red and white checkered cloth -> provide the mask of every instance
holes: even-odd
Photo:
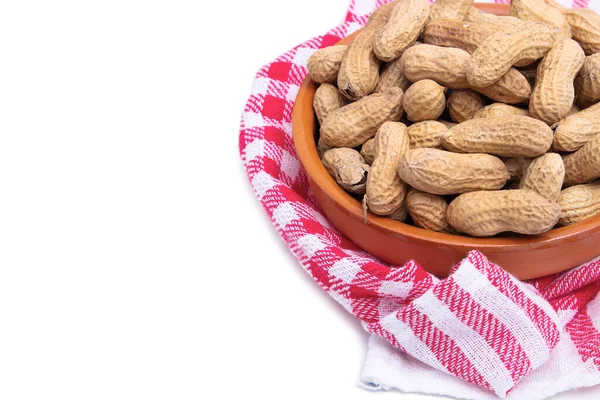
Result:
[[[299,45],[262,68],[257,74],[242,117],[239,141],[240,153],[253,189],[277,230],[306,270],[320,286],[362,322],[365,329],[372,333],[362,378],[365,387],[442,394],[461,398],[490,399],[496,396],[532,400],[545,398],[568,389],[600,385],[600,258],[568,272],[528,282],[520,282],[476,251],[454,268],[451,277],[440,281],[414,262],[391,268],[358,248],[338,231],[321,213],[309,189],[306,177],[295,153],[291,129],[291,114],[298,88],[307,74],[306,61],[316,49],[331,45],[361,27],[375,8],[387,2],[383,0],[352,0],[345,22],[327,33]],[[600,7],[599,0],[561,0],[564,5]]]

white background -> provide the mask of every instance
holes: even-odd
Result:
[[[302,41],[322,33],[342,21],[348,0],[267,1],[263,0],[222,2],[105,0],[101,2],[59,1],[2,2],[0,9],[0,399],[167,399],[272,398],[421,399],[430,397],[395,393],[370,394],[355,387],[365,350],[366,336],[351,318],[307,277],[275,232],[250,190],[237,150],[239,120],[255,71],[263,64]],[[560,399],[598,398],[590,391]]]

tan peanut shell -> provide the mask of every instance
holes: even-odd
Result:
[[[523,109],[502,103],[493,103],[481,109],[474,114],[473,119],[482,118],[505,117],[510,117],[514,115],[523,116],[529,116],[529,110]]]
[[[537,158],[532,161],[521,179],[519,189],[533,190],[551,202],[557,201],[561,191],[565,174],[564,164],[560,155],[556,153],[548,153]]]
[[[470,23],[458,20],[444,19],[439,19],[435,20],[431,20],[426,25],[423,32],[423,39],[424,43],[438,46],[459,48],[471,54],[488,37],[497,31],[494,26],[484,23]]]
[[[325,143],[333,147],[348,147],[352,148],[361,145],[376,134],[378,128],[386,121],[398,121],[403,113],[402,105],[403,91],[399,88],[394,87],[387,91],[370,95],[353,103],[347,105],[331,113],[322,124],[320,132]]]
[[[430,11],[430,7],[427,0],[401,0],[395,5],[387,22],[375,37],[373,44],[373,49],[377,57],[381,60],[388,62],[399,58],[408,47],[414,44],[429,16]]]
[[[379,77],[380,61],[375,55],[373,51],[373,41],[378,31],[384,26],[388,19],[395,3],[389,3],[374,11],[366,25],[357,35],[349,45],[342,60],[337,80],[337,86],[344,96],[351,100],[358,100],[370,94],[375,90]]]
[[[384,65],[381,71],[379,80],[376,87],[375,92],[381,92],[389,89],[393,87],[400,87],[404,92],[409,87],[411,83],[404,75],[402,59],[398,57],[398,59]]]
[[[546,232],[554,227],[560,216],[560,206],[547,200],[535,192],[528,190],[504,190],[500,191],[482,191],[462,194],[451,202],[446,213],[448,222],[455,230],[477,237],[488,237],[503,232],[514,232],[523,234],[534,235]]]
[[[484,12],[474,7],[471,7],[465,18],[465,22],[484,23],[494,27],[494,29],[500,31],[512,28],[518,26],[523,22],[521,20],[515,17],[507,16],[499,16],[492,14]]]
[[[431,9],[431,13],[430,20],[446,19],[455,20],[464,20],[473,4],[472,0],[436,0]]]
[[[332,149],[332,147],[328,145],[323,141],[322,137],[319,137],[316,147],[320,158],[322,159],[325,152],[331,149]]]
[[[590,107],[575,114],[566,117],[560,120],[557,126],[554,134],[553,149],[557,151],[568,152],[572,152],[581,148],[591,139],[600,133],[600,102]]]
[[[575,105],[572,105],[569,111],[565,116],[565,117],[579,113],[582,110]],[[555,128],[555,127],[556,126],[552,127]]]
[[[318,83],[331,83],[336,82],[341,63],[348,46],[343,45],[335,45],[315,51],[308,59],[307,66],[309,74],[312,80]]]
[[[409,120],[415,122],[437,119],[443,112],[446,104],[445,97],[446,88],[441,86],[432,80],[422,80],[415,83],[406,90],[403,101],[403,106]]]
[[[525,21],[516,28],[498,32],[488,37],[473,53],[468,63],[466,73],[468,82],[475,87],[483,87],[488,86],[497,81],[514,65],[518,65],[520,61],[525,60],[529,63],[544,56],[551,48],[555,40],[555,32],[544,24],[532,21]]]
[[[316,91],[314,96],[313,105],[319,123],[322,124],[323,122],[330,113],[337,110],[342,107],[347,103],[344,97],[334,85],[325,83],[319,86]]]
[[[399,122],[385,122],[378,131],[375,137],[375,158],[370,170],[367,180],[367,186],[365,200],[369,210],[374,213],[380,215],[388,215],[394,213],[403,203],[407,188],[404,182],[402,182],[396,172],[401,158],[409,147],[409,140],[405,125]]]
[[[453,121],[459,123],[473,118],[475,113],[483,108],[486,104],[483,98],[475,92],[468,90],[454,90],[448,98],[447,103],[450,115]]]
[[[576,8],[570,9],[565,8],[562,12],[570,26],[573,38],[579,43],[587,55],[591,55],[600,52],[600,16],[592,10],[585,8]]]
[[[563,160],[565,167],[565,177],[564,186],[571,186],[590,182],[600,177],[600,135],[596,135],[586,144],[580,149],[574,153],[566,156]]]
[[[392,219],[400,222],[404,222],[408,216],[408,212],[406,207],[404,203],[398,208],[398,209],[388,216],[388,217]]]
[[[433,194],[441,195],[456,194],[480,190],[493,190],[502,188],[509,179],[509,174],[503,162],[499,158],[486,154],[460,154],[429,148],[411,149],[405,154],[398,168],[398,173],[401,179],[411,186],[421,191]]]
[[[448,204],[443,197],[419,191],[413,188],[411,188],[406,196],[406,207],[412,219],[417,226],[428,230],[437,231],[449,231],[449,226],[446,217],[446,212]]]
[[[441,121],[423,121],[412,124],[406,129],[410,139],[410,148],[436,148],[441,149],[442,138],[449,128]]]
[[[557,41],[539,65],[537,71],[536,84],[532,93],[529,106],[530,115],[551,125],[557,122],[567,114],[573,105],[575,94],[573,83],[575,77],[583,65],[585,58],[584,52],[577,42],[571,39],[562,39]]]
[[[329,173],[343,189],[351,193],[360,194],[364,194],[366,189],[367,175],[369,171],[369,166],[365,163],[363,158],[358,151],[348,148],[334,148],[325,152],[322,159],[323,164]]]
[[[512,157],[508,158],[504,158],[502,159],[508,171],[510,176],[509,181],[520,180],[522,176],[531,163],[531,159],[526,159],[522,157]]]
[[[368,140],[363,144],[361,148],[360,153],[363,157],[366,163],[370,164],[369,165],[373,164],[373,163],[375,156],[375,142],[374,138]]]
[[[436,122],[442,123],[447,129],[451,129],[450,128],[457,125],[457,123],[452,122],[443,120],[439,120]]]
[[[600,101],[600,53],[586,57],[582,67],[575,79],[575,87],[577,102],[582,108],[586,108]]]
[[[559,197],[558,203],[561,208],[561,213],[559,221],[559,225],[569,225],[586,220],[600,213],[600,182],[585,184],[573,186],[562,191]]]
[[[414,82],[425,79],[431,79],[450,89],[465,89],[471,87],[467,80],[466,71],[470,56],[466,51],[460,49],[422,44],[409,48],[402,56],[404,64],[404,74],[410,81]],[[504,76],[492,85],[482,88],[472,88],[496,101],[513,104],[518,104],[528,100],[531,93],[531,88],[523,75],[514,68],[510,68]]]
[[[537,21],[559,30],[557,38],[571,38],[571,29],[566,18],[561,12],[561,11],[550,5],[544,0],[511,0],[510,9],[511,16],[513,16],[525,21],[530,20]]]
[[[443,146],[448,150],[463,153],[486,153],[504,157],[521,157],[530,158],[539,156],[545,153],[552,146],[553,132],[544,122],[529,117],[521,116],[515,116],[510,118],[503,117],[474,119],[466,121],[450,129],[444,137]]]

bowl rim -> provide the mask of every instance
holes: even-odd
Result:
[[[465,250],[478,249],[503,249],[518,248],[520,249],[553,247],[557,242],[564,243],[575,242],[600,232],[600,213],[592,218],[570,225],[553,229],[543,234],[529,236],[523,235],[482,238],[431,231],[367,212],[366,223],[392,237],[400,237],[404,240],[425,243],[432,243],[461,248]],[[327,172],[318,155],[315,140],[315,116],[312,106],[314,94],[317,86],[307,74],[299,89],[292,113],[292,132],[295,148],[302,166],[309,178],[328,196],[330,200],[354,218],[364,219],[363,207],[361,203],[343,190]],[[336,44],[348,44],[358,32],[358,31],[341,40]],[[500,12],[508,6],[501,4],[493,4]],[[312,118],[304,117],[309,112]]]

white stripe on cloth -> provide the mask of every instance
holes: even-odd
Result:
[[[498,355],[479,334],[470,327],[466,325],[453,313],[449,310],[447,306],[434,295],[432,291],[429,291],[412,303],[416,310],[427,316],[435,327],[443,332],[456,343],[473,365],[476,370],[485,378],[495,392],[499,394],[508,392],[514,385],[511,375]]]

